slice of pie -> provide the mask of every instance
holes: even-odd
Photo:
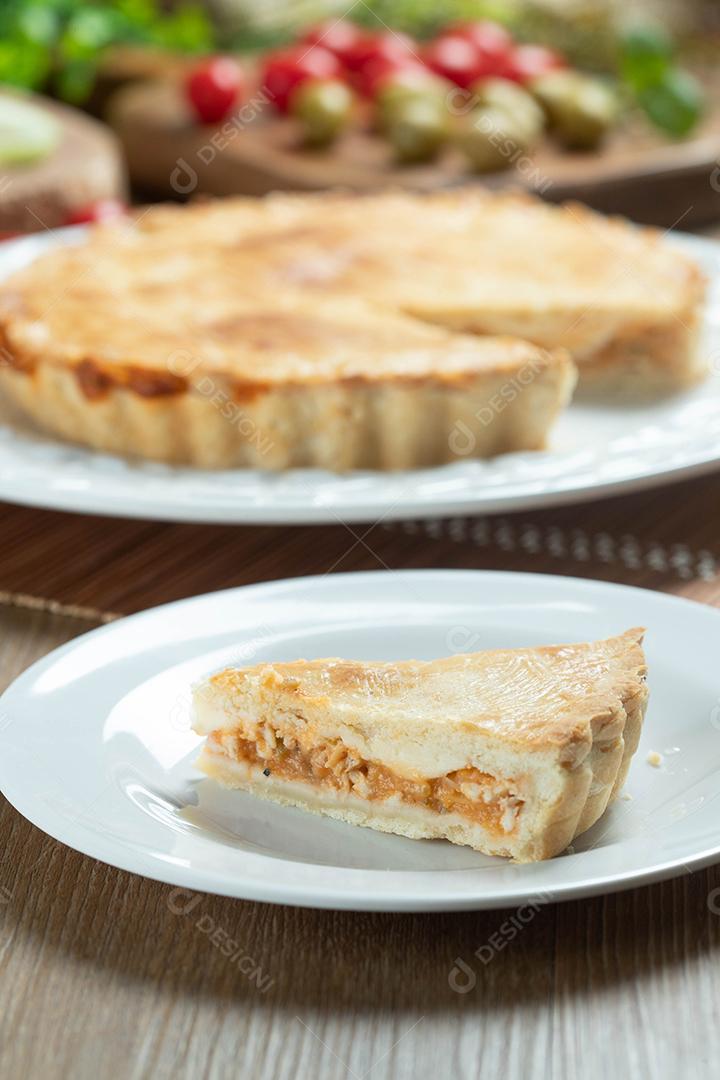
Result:
[[[414,838],[442,838],[491,854],[528,862],[555,856],[598,819],[621,788],[638,743],[647,700],[641,629],[595,643],[464,654],[430,662],[369,663],[330,659],[223,669],[194,688],[194,730],[207,737],[198,767],[224,785],[355,824]]]

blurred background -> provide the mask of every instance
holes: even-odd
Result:
[[[272,190],[375,189],[390,186],[426,190],[463,183],[525,188],[557,201],[575,197],[603,210],[667,227],[701,225],[720,218],[720,6],[713,0],[388,0],[357,1],[121,0],[87,4],[72,0],[5,0],[0,7],[0,231],[3,237],[121,214],[131,203],[230,194],[260,195]]]

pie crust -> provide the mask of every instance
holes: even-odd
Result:
[[[356,468],[403,469],[440,463],[460,457],[485,457],[513,450],[543,448],[549,428],[572,394],[577,374],[567,352],[551,352],[518,340],[455,334],[399,314],[380,312],[359,302],[326,302],[318,315],[286,297],[272,306],[233,300],[234,313],[171,335],[158,328],[145,352],[144,365],[114,362],[99,352],[91,359],[79,351],[59,353],[58,338],[30,323],[14,331],[12,356],[22,355],[22,363],[0,366],[0,386],[37,424],[63,437],[99,449],[209,468],[319,466],[341,471]]]
[[[707,283],[697,264],[670,246],[661,231],[602,216],[579,204],[555,206],[526,194],[493,193],[476,186],[429,194],[390,193],[362,196],[336,194],[278,195],[259,200],[239,199],[209,203],[193,212],[197,239],[232,237],[235,271],[264,289],[299,289],[314,297],[348,293],[466,333],[513,335],[549,348],[568,348],[580,369],[580,380],[596,391],[621,387],[646,395],[690,385],[705,376],[708,366],[698,350],[698,329]],[[142,223],[158,239],[178,231],[178,208],[162,207]]]
[[[375,196],[278,196],[149,210],[133,222],[97,227],[86,242],[49,253],[0,287],[0,389],[43,429],[101,450],[211,468],[318,466],[338,470],[358,468],[402,469],[545,446],[549,429],[572,395],[578,363],[584,385],[674,389],[701,376],[695,341],[703,284],[698,268],[659,242],[655,234],[572,207],[553,208],[530,198],[465,191],[424,196],[394,193]]]
[[[333,659],[222,670],[194,688],[195,731],[208,737],[197,766],[222,784],[287,804],[380,830],[416,838],[444,838],[490,854],[531,861],[552,857],[598,820],[622,786],[639,739],[647,698],[641,630],[597,643],[466,654],[432,662],[364,663]]]

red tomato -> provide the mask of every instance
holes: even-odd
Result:
[[[425,65],[413,62],[399,67],[392,65],[378,69],[374,73],[374,77],[371,88],[371,96],[375,97],[390,84],[418,88],[426,87],[430,89],[435,86],[439,92],[444,88],[448,90],[452,88],[442,80]]]
[[[549,72],[566,66],[566,62],[562,55],[554,50],[538,45],[518,45],[510,52],[505,69],[502,73],[504,77],[523,84]]]
[[[455,34],[445,34],[435,39],[426,49],[424,57],[426,64],[438,74],[459,86],[466,88],[472,85],[482,74],[478,52],[473,43],[466,38]]]
[[[344,62],[348,70],[352,72],[360,72],[368,63],[380,60],[395,61],[400,62],[409,58],[414,58],[415,44],[409,36],[399,32],[385,31],[380,33],[368,35],[362,35],[355,45],[344,58]]]
[[[403,59],[399,58],[393,59],[378,57],[367,62],[361,70],[357,73],[354,81],[359,93],[367,97],[374,98],[382,87],[389,81],[403,81],[416,82],[422,79],[430,79],[433,75],[426,67],[414,59],[413,55],[409,54]]]
[[[478,78],[500,75],[506,67],[508,57],[513,49],[513,39],[509,32],[499,24],[488,21],[457,23],[446,31],[448,35],[463,37],[475,47],[478,57]]]
[[[303,44],[269,53],[265,57],[262,72],[262,83],[271,97],[276,108],[283,112],[288,111],[290,97],[294,89],[302,82],[309,78],[324,80],[338,78],[342,73],[340,62],[334,54],[327,49],[317,45],[307,46]]]
[[[309,28],[302,36],[300,40],[306,44],[319,45],[331,52],[344,63],[346,58],[359,43],[364,36],[364,32],[356,24],[344,19],[327,20]]]
[[[506,28],[495,22],[482,20],[480,21],[462,22],[453,24],[444,31],[445,34],[465,37],[473,43],[477,48],[490,53],[508,52],[513,44],[512,36]]]
[[[242,70],[238,62],[229,57],[214,57],[202,63],[192,70],[186,80],[185,87],[186,96],[198,120],[207,124],[218,123],[228,115],[240,100],[244,91],[244,79]]]
[[[120,200],[113,198],[104,198],[77,208],[68,215],[65,224],[72,225],[112,221],[125,215],[127,211],[126,205]]]

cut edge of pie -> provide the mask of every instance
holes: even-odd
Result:
[[[354,824],[413,838],[440,838],[524,863],[554,857],[597,821],[622,787],[639,740],[647,699],[641,629],[598,643],[467,654],[436,661],[369,664],[333,659],[225,669],[195,686],[193,730],[208,737],[196,766],[221,785]]]
[[[427,467],[464,458],[483,459],[510,452],[544,449],[553,424],[569,402],[577,381],[577,368],[564,350],[549,351],[517,339],[460,335],[401,315],[367,311],[361,305],[351,309],[374,326],[398,337],[395,352],[387,346],[385,356],[368,356],[364,373],[361,361],[316,372],[237,374],[205,365],[186,371],[186,360],[164,370],[135,364],[113,365],[97,357],[48,355],[0,328],[0,391],[41,429],[94,449],[176,464],[215,469],[250,467],[266,470],[313,466],[339,472],[356,469],[400,470]],[[352,326],[344,309],[340,326],[352,343]],[[319,324],[334,317],[332,307],[314,319]],[[275,318],[294,316],[279,309]]]

